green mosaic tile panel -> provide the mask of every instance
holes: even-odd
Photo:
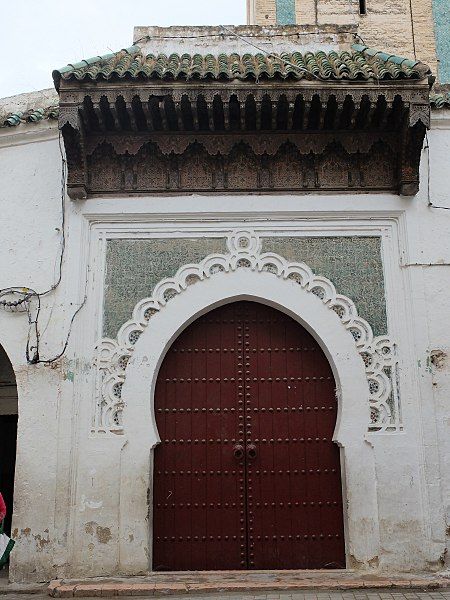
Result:
[[[387,321],[383,269],[381,255],[381,239],[377,237],[274,237],[263,239],[263,251],[277,253],[289,260],[305,262],[315,274],[324,276],[330,279],[335,285],[337,292],[352,299],[358,310],[359,315],[369,322],[375,335],[382,335],[387,333]]]
[[[276,0],[276,20],[278,25],[288,25],[296,23],[295,4],[295,0]]]
[[[450,84],[450,7],[449,0],[433,0],[433,10],[435,30],[436,47],[438,62],[438,79],[441,84]]]
[[[135,305],[140,300],[151,295],[156,284],[162,279],[174,275],[181,266],[188,263],[197,263],[211,253],[226,253],[226,247],[225,238],[200,238],[192,239],[188,238],[172,239],[152,239],[140,240],[116,239],[107,241],[103,336],[115,338],[119,329],[123,323],[130,319]]]
[[[183,264],[199,262],[209,254],[226,252],[225,238],[203,238],[159,239],[133,240],[121,239],[109,240],[107,244],[104,308],[104,335],[115,338],[122,324],[130,318],[135,304],[140,300],[151,295],[155,285],[163,278],[172,276]],[[277,253],[289,260],[306,262],[315,273],[329,278],[335,285],[338,292],[351,298],[356,304],[359,314],[371,324],[375,335],[387,334],[387,325],[383,271],[381,256],[381,240],[376,237],[337,237],[263,237],[263,251]]]

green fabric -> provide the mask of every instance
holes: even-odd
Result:
[[[0,569],[7,563],[10,553],[15,545],[15,541],[11,539],[7,538],[9,539],[9,541],[4,550],[2,555],[0,557]],[[3,535],[7,537],[5,533],[4,535],[3,524],[3,520],[0,524],[0,539]]]

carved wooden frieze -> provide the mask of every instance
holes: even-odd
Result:
[[[118,153],[113,144],[103,140],[87,157],[87,190],[89,194],[136,193],[254,192],[340,190],[387,190],[395,187],[397,174],[395,147],[388,141],[379,139],[363,152],[356,149],[357,143],[350,152],[340,141],[330,141],[319,153],[299,147],[290,140],[284,140],[273,153],[257,152],[248,140],[236,139],[227,152],[210,153],[205,145],[195,140],[188,144],[185,150],[177,155],[174,151],[165,154],[155,142],[144,143],[134,155],[128,152]]]
[[[85,142],[85,150],[88,155],[92,154],[98,146],[104,143],[110,144],[117,154],[137,154],[142,147],[150,142],[156,145],[162,154],[182,154],[194,143],[198,143],[204,147],[209,155],[227,155],[238,141],[248,144],[257,155],[267,154],[274,157],[281,146],[288,142],[295,146],[300,154],[319,154],[324,152],[328,145],[338,140],[348,154],[358,152],[367,153],[376,142],[382,139],[394,151],[398,145],[397,139],[398,135],[394,132],[386,132],[368,131],[363,133],[349,130],[340,132],[324,132],[312,135],[308,132],[276,133],[265,132],[232,134],[224,133],[212,135],[207,133],[144,134],[140,133],[126,134],[101,134],[88,137]]]

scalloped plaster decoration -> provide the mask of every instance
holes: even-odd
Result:
[[[227,237],[228,254],[211,254],[197,264],[188,264],[180,268],[173,278],[162,279],[155,287],[152,296],[138,302],[134,308],[132,318],[121,326],[116,339],[102,338],[96,346],[98,371],[96,404],[92,431],[100,433],[123,433],[122,419],[123,405],[121,397],[122,387],[126,377],[126,367],[141,334],[151,323],[153,315],[164,309],[168,302],[191,286],[222,272],[229,273],[241,268],[247,268],[257,272],[268,272],[282,280],[290,280],[316,296],[317,300],[336,313],[343,326],[353,336],[356,349],[364,363],[368,386],[368,431],[398,431],[402,429],[397,384],[397,364],[395,345],[388,336],[374,337],[370,324],[360,317],[353,302],[345,296],[338,294],[332,282],[324,277],[316,276],[306,264],[301,262],[289,262],[276,253],[261,253],[261,240],[253,230],[236,230]]]

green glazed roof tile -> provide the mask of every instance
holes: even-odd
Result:
[[[6,116],[3,122],[3,126],[15,126],[19,124],[20,124],[22,117],[22,113],[21,112],[18,112],[14,113],[9,114],[11,115]]]
[[[436,109],[450,108],[450,91],[446,91],[439,93],[430,93],[430,102],[431,108]]]
[[[294,79],[349,80],[375,80],[420,79],[430,74],[429,67],[418,61],[413,61],[363,46],[355,43],[348,51],[314,52],[284,52],[279,56],[247,53],[240,55],[235,53],[214,55],[210,54],[143,54],[137,45],[113,54],[94,57],[53,71],[55,86],[58,90],[61,79],[82,81],[91,80],[138,79],[189,80],[193,79],[226,80]]]
[[[24,112],[10,112],[3,115],[0,113],[0,128],[10,127],[14,127],[24,123],[36,123],[45,119],[52,120],[57,120],[59,113],[59,109],[58,105],[53,105],[43,108],[36,108],[28,110]]]
[[[39,108],[39,109],[34,110],[30,111],[26,117],[26,121],[29,122],[36,122],[42,120],[44,117],[45,113],[44,109]]]

